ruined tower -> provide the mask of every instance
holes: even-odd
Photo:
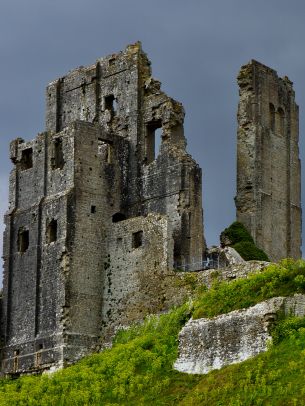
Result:
[[[78,68],[50,84],[46,91],[46,130],[31,141],[15,140],[11,143],[11,159],[14,164],[10,179],[9,209],[5,216],[3,313],[2,318],[2,373],[15,374],[58,367],[75,361],[98,345],[101,337],[111,336],[117,327],[140,319],[147,314],[164,310],[174,297],[169,298],[165,281],[174,278],[173,264],[189,264],[189,270],[200,268],[205,245],[203,235],[201,169],[186,151],[186,141],[183,131],[184,110],[181,104],[165,95],[160,88],[160,83],[152,78],[149,60],[138,43],[127,47],[125,51],[99,59],[91,66]],[[159,128],[162,134],[160,149],[155,146]]]
[[[301,258],[301,177],[298,142],[299,138],[298,127],[298,107],[295,101],[295,96],[291,81],[286,77],[280,79],[275,71],[254,60],[248,64],[242,67],[238,76],[238,82],[240,90],[240,99],[238,111],[237,162],[237,194],[236,198],[237,218],[246,226],[258,246],[264,250],[272,260],[276,261],[285,257]]]

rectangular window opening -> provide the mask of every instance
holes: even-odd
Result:
[[[96,206],[95,205],[91,205],[91,212],[92,214],[96,213]]]
[[[139,231],[132,234],[132,248],[138,248],[142,246],[143,244],[143,231]]]
[[[103,162],[110,164],[113,162],[113,148],[111,143],[103,140],[99,138],[98,141],[98,155],[102,157]]]
[[[117,100],[114,96],[113,94],[109,94],[111,95],[105,96],[104,101],[104,109],[110,111],[111,113],[111,118],[114,116],[117,111],[118,105]]]
[[[157,122],[152,122],[147,124],[146,129],[146,161],[148,164],[155,160],[157,157],[159,153],[160,148],[162,141],[162,126],[161,121],[155,121]]]
[[[118,237],[117,240],[117,248],[121,249],[123,244],[123,239],[120,237]]]
[[[25,230],[24,228],[20,228],[18,232],[18,250],[21,254],[22,253],[26,252],[29,246],[29,230]]]
[[[53,219],[48,223],[46,231],[46,235],[47,243],[49,244],[56,241],[57,239],[57,220]]]
[[[51,160],[52,168],[53,169],[57,169],[57,168],[61,169],[63,168],[65,163],[64,159],[63,150],[62,140],[61,138],[57,138],[53,143],[53,152]]]
[[[25,170],[29,169],[33,167],[33,152],[32,148],[27,148],[29,149],[22,150],[22,154],[20,163],[21,165],[21,170]]]

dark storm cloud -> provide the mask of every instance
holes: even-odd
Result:
[[[182,102],[186,110],[185,131],[188,141],[188,149],[203,169],[204,210],[207,244],[217,244],[219,232],[235,218],[233,199],[235,192],[236,111],[238,99],[236,77],[240,66],[254,58],[276,69],[280,75],[288,75],[294,83],[297,100],[300,106],[301,157],[304,158],[304,123],[305,97],[303,90],[305,83],[305,56],[303,43],[305,36],[305,4],[299,1],[265,0],[250,1],[232,0],[146,0],[2,0],[0,7],[0,87],[1,91],[0,104],[1,117],[0,124],[1,196],[0,211],[1,217],[7,205],[7,186],[10,164],[8,160],[8,141],[19,136],[29,140],[44,129],[44,90],[47,83],[77,66],[92,63],[99,57],[121,50],[128,44],[141,40],[144,48],[152,62],[153,75],[162,81],[163,89],[171,96]]]

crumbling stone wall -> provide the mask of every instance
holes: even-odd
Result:
[[[100,59],[93,65],[72,70],[68,75],[53,82],[46,89],[46,131],[28,143],[19,138],[11,143],[11,159],[14,164],[10,180],[10,205],[5,217],[6,227],[4,239],[4,271],[2,373],[16,374],[62,366],[75,361],[98,346],[100,337],[109,338],[116,327],[142,318],[145,314],[162,311],[175,302],[176,297],[182,298],[181,290],[174,277],[173,261],[185,262],[192,258],[202,258],[205,248],[201,202],[201,170],[193,159],[186,153],[186,142],[183,132],[184,111],[181,104],[171,99],[160,90],[160,83],[151,77],[150,63],[138,43],[115,55]],[[162,141],[159,156],[155,148],[156,131],[162,127]],[[118,250],[118,238],[122,238],[122,252]]]
[[[301,258],[301,201],[300,192],[301,178],[298,139],[298,109],[292,84],[287,77],[279,78],[275,71],[260,63],[253,60],[249,64],[242,67],[238,76],[238,82],[240,90],[240,100],[238,110],[237,167],[237,194],[236,199],[237,219],[243,223],[251,234],[257,246],[265,251],[271,260],[276,261],[286,257]]]

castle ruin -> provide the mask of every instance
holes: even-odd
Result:
[[[30,142],[18,138],[10,144],[10,156],[14,166],[10,178],[9,209],[5,215],[3,299],[0,303],[2,348],[1,352],[2,374],[16,375],[55,369],[72,363],[111,340],[117,328],[129,325],[149,314],[165,311],[183,299],[174,268],[185,267],[191,271],[201,270],[206,247],[203,230],[201,169],[186,151],[186,141],[183,130],[184,112],[182,105],[162,92],[160,82],[152,78],[149,60],[138,42],[123,51],[98,60],[94,65],[78,68],[49,84],[46,90],[46,130]],[[277,77],[276,72],[253,61],[241,69],[239,77],[240,92],[238,142],[237,218],[245,224],[258,244],[274,260],[289,256],[300,257],[301,231],[300,187],[300,165],[298,155],[298,113],[291,82]],[[161,131],[160,149],[156,140]]]
[[[245,225],[252,236],[257,246],[264,250],[272,261],[277,261],[283,258],[291,257],[296,259],[301,257],[301,173],[299,156],[298,107],[295,101],[295,96],[291,81],[286,77],[280,79],[275,71],[256,61],[252,60],[249,64],[242,67],[238,76],[238,81],[240,92],[240,99],[238,111],[237,158],[237,194],[236,199],[237,219]]]
[[[118,325],[123,326],[143,318],[147,314],[166,310],[175,298],[163,282],[174,277],[173,265],[192,262],[201,264],[205,246],[203,235],[201,169],[186,151],[186,141],[183,131],[184,110],[181,104],[170,98],[160,90],[160,83],[152,78],[149,60],[138,43],[127,47],[125,51],[100,59],[93,65],[72,70],[68,75],[49,84],[46,90],[46,131],[27,143],[18,138],[11,143],[10,154],[14,167],[10,178],[9,211],[5,214],[4,255],[4,283],[2,329],[2,373],[16,374],[62,366],[70,363],[96,348],[101,337],[110,339]],[[162,132],[160,150],[155,147],[158,128]]]

